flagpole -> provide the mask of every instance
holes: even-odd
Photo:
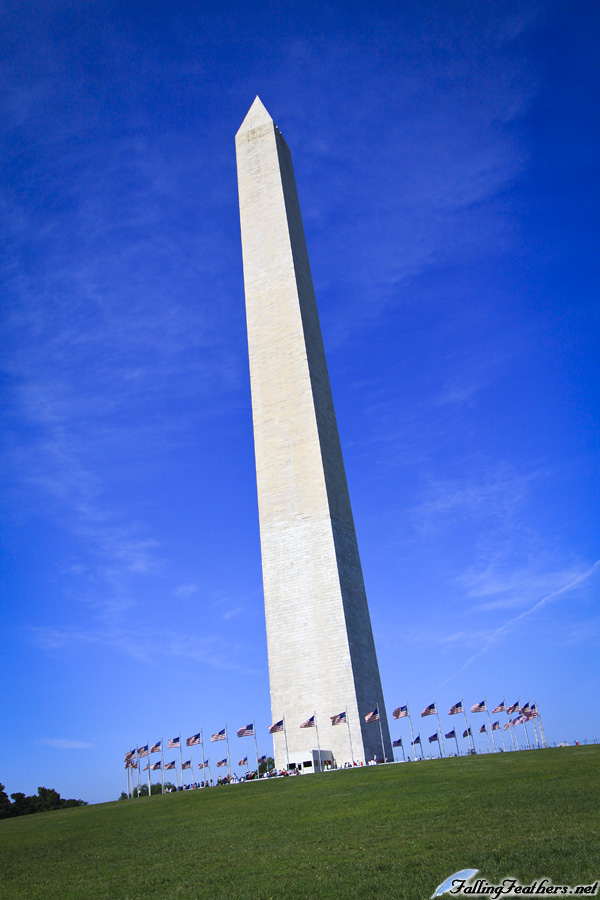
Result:
[[[543,748],[547,747],[543,725],[541,717],[539,711],[538,707],[537,702],[535,704],[540,730],[542,740],[542,744]]]
[[[378,720],[379,724],[380,736],[382,749],[382,753],[383,763],[387,762],[387,758],[386,758],[383,738],[382,731],[381,721],[381,717],[379,707],[381,702],[378,700],[377,704]]]
[[[130,796],[130,777],[129,764],[127,761],[125,765],[126,770],[127,782],[127,797],[129,800]]]
[[[510,716],[508,712],[508,708],[504,708],[507,716],[507,721],[509,725],[509,731],[511,739],[511,744],[514,752],[517,748],[515,746],[515,740],[513,732],[511,731],[510,720]]]
[[[468,722],[466,714],[466,709],[464,703],[464,698],[461,697],[461,702],[462,710],[464,715],[467,733],[467,737],[469,745],[469,750],[474,749],[474,741],[472,746],[471,742],[472,736]]]
[[[442,753],[442,757],[444,757],[445,753],[443,740],[443,736],[439,717],[439,713],[437,709],[437,702],[435,698],[434,701],[438,723],[439,735],[439,739],[441,746]]]
[[[256,728],[255,724],[255,720],[253,720],[253,729],[255,741],[256,764],[256,769],[257,779],[259,779],[259,764],[258,760],[257,739]]]
[[[490,731],[493,743],[494,748],[494,752],[497,752],[497,750],[495,742],[495,738],[493,734],[493,730],[492,725],[489,709],[487,706],[487,698],[484,698],[485,705],[486,707],[486,711],[488,715],[488,719],[490,726]]]
[[[205,764],[204,755],[205,755],[203,739],[203,731],[201,728],[200,737],[201,742],[202,760],[202,766],[203,776],[202,778],[203,786],[206,786],[205,771]]]
[[[137,771],[138,779],[137,777],[138,785],[137,787],[138,791],[138,798],[141,797],[141,767],[139,753],[139,748],[136,748],[137,757],[138,761],[138,773]]]
[[[283,726],[285,742],[286,750],[286,771],[289,771],[289,757],[287,737],[287,733],[285,721],[285,715],[283,718]]]
[[[529,751],[531,748],[527,726],[526,720],[523,721],[523,725],[525,732]],[[521,715],[523,715],[522,712]]]
[[[151,780],[150,763],[151,759],[150,754],[150,749],[151,745],[149,741],[147,743],[148,753],[147,757],[148,763],[148,796],[151,797]]]
[[[319,772],[322,771],[321,760],[320,740],[319,739],[318,726],[316,716],[316,709],[314,712],[314,718],[316,731],[318,750],[318,760]]]
[[[488,734],[487,729],[484,724],[483,728],[485,730],[488,741],[489,752],[491,753],[492,751],[492,746],[489,733]]]
[[[354,763],[354,758],[352,742],[351,735],[349,719],[348,710],[348,706],[346,706],[346,719],[348,731],[351,753],[352,763]]]
[[[536,739],[537,748],[540,749],[541,745],[541,742],[540,737],[538,733],[538,730],[536,721],[536,717],[532,717],[532,722],[534,730],[535,739]]]
[[[225,731],[227,747],[227,758],[228,776],[229,780],[231,779],[230,766],[230,755],[229,748],[228,733],[227,722],[225,725]]]
[[[164,778],[164,758],[163,741],[163,737],[161,734],[161,763],[162,785],[162,795],[165,791]]]
[[[409,707],[407,702],[406,708],[408,716],[411,735],[411,746],[413,747],[413,751],[415,755],[415,762],[416,760],[416,746],[414,743],[414,737],[411,717]]]
[[[456,733],[456,729],[454,729],[454,736],[457,748],[457,755],[459,758],[460,754],[459,747]]]

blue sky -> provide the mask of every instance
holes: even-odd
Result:
[[[407,701],[423,737],[435,730],[417,714],[436,698],[448,732],[447,710],[454,702],[537,700],[549,741],[599,738],[600,564],[598,482],[598,47],[599,11],[593,2],[244,4],[72,3],[46,3],[8,2],[0,10],[2,150],[1,368],[3,424],[1,439],[2,600],[4,700],[1,779],[10,793],[45,786],[94,802],[116,798],[125,785],[122,757],[130,745],[257,722],[260,752],[270,751],[270,714],[233,135],[258,93],[292,150],[388,711]],[[233,760],[252,750],[251,741],[232,739]],[[391,736],[409,738],[406,722],[393,722]]]

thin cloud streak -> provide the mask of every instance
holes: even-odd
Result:
[[[483,646],[474,654],[455,672],[441,683],[440,687],[446,684],[469,667],[476,659],[485,654],[491,645],[497,641],[516,624],[545,606],[550,602],[585,582],[600,568],[600,560],[598,560],[579,576],[563,587],[544,597],[528,609],[511,619],[491,634]]]

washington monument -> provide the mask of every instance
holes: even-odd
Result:
[[[275,765],[282,769],[290,758],[309,757],[317,744],[315,727],[299,727],[314,715],[321,749],[331,751],[338,764],[393,756],[350,501],[290,152],[278,128],[257,96],[236,136],[239,196],[264,592],[272,714],[273,722],[285,721],[285,730],[274,734]],[[381,720],[366,724],[365,717],[377,707]],[[333,726],[330,717],[346,712],[346,722]]]

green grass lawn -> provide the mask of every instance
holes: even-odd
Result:
[[[198,900],[202,898],[248,898],[256,900],[275,898],[386,898],[428,899],[442,879],[462,868],[476,868],[492,883],[512,875],[526,883],[545,877],[564,884],[591,883],[600,877],[600,746],[585,746],[363,768],[96,805],[0,821],[0,899],[55,900]]]

